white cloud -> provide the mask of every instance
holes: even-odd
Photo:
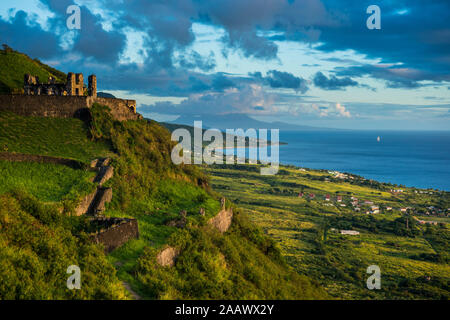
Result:
[[[345,106],[341,105],[340,103],[336,103],[336,111],[340,116],[348,118],[351,118],[351,115],[349,111],[347,110],[346,110]]]

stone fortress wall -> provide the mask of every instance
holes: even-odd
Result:
[[[108,106],[111,110],[112,116],[119,121],[140,119],[143,117],[136,112],[136,101],[124,99],[108,98],[97,97],[97,80],[95,75],[89,76],[89,83],[86,89],[83,83],[83,75],[79,74],[69,73],[66,84],[59,84],[55,83],[54,79],[50,78],[48,83],[40,83],[38,78],[27,74],[24,78],[24,95],[0,95],[0,111],[9,111],[24,116],[35,116],[65,118],[79,118],[83,119],[89,116],[89,108],[95,103]]]

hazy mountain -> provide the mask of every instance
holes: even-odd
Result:
[[[186,125],[193,126],[194,121],[202,121],[203,128],[215,128],[223,130],[229,128],[237,129],[238,128],[246,129],[250,128],[259,129],[275,129],[296,131],[333,130],[337,129],[332,129],[308,126],[298,125],[281,122],[267,122],[256,120],[245,114],[227,114],[225,115],[203,115],[199,116],[191,115],[183,115],[170,123],[182,124]]]

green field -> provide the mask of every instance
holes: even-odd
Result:
[[[351,195],[361,200],[370,200],[382,208],[389,206],[396,208],[407,206],[416,207],[423,205],[441,205],[448,208],[450,195],[446,193],[435,192],[431,195],[419,195],[408,189],[401,195],[394,195],[389,192],[389,187],[373,183],[374,187],[350,181],[339,181],[333,178],[325,171],[306,170],[292,167],[282,167],[278,175],[272,176],[261,176],[256,166],[221,166],[205,167],[206,172],[212,175],[212,187],[222,193],[245,210],[255,224],[263,228],[265,233],[277,241],[281,246],[283,254],[289,263],[299,272],[319,281],[333,297],[344,299],[448,299],[450,295],[448,283],[450,276],[448,248],[449,234],[448,225],[430,226],[417,225],[412,217],[408,217],[409,221],[408,230],[405,224],[407,218],[397,210],[383,212],[379,214],[370,215],[355,212],[349,203]],[[366,289],[367,267],[374,264],[380,267],[382,275],[382,290],[371,290]],[[361,232],[356,236],[342,235],[332,229],[351,229]],[[346,206],[342,207],[335,201],[337,195],[341,195]],[[312,200],[308,198],[309,193],[314,193],[316,197]],[[324,199],[326,194],[331,195],[331,202]],[[444,217],[435,217],[443,222],[448,219]],[[301,192],[305,193],[303,197],[297,196]],[[329,181],[323,181],[322,177],[327,177]]]

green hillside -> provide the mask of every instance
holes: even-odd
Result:
[[[106,106],[94,105],[91,109],[92,118],[88,124],[76,119],[25,117],[6,112],[0,112],[0,151],[69,158],[88,164],[91,160],[101,157],[110,157],[115,176],[104,185],[113,188],[113,198],[104,211],[105,216],[137,218],[139,224],[140,238],[129,242],[109,255],[104,254],[101,246],[89,243],[88,236],[91,229],[86,217],[72,217],[77,200],[93,190],[92,172],[50,164],[0,161],[0,299],[123,299],[132,297],[120,282],[126,281],[142,298],[153,299],[187,298],[224,299],[253,298],[268,299],[313,299],[328,298],[327,293],[315,282],[304,276],[300,276],[285,263],[276,244],[246,220],[245,214],[236,207],[234,222],[230,230],[223,235],[209,226],[206,221],[220,211],[220,195],[209,187],[209,178],[198,167],[191,165],[173,165],[170,155],[175,142],[171,142],[169,131],[154,121],[142,120],[121,122],[113,120]],[[61,79],[64,75],[21,54],[8,49],[1,52],[1,78],[4,89],[21,88],[24,73],[33,73],[44,79],[51,74]],[[162,267],[156,264],[155,254],[168,244],[178,247],[182,251],[174,267]],[[72,264],[80,266],[84,278],[81,290],[71,291],[66,288],[66,268]],[[177,218],[182,210],[187,211],[187,225],[183,228],[168,226],[167,222]],[[205,217],[199,214],[201,208],[205,210]],[[227,207],[234,205],[227,202]]]
[[[4,45],[3,50],[0,50],[0,94],[16,93],[20,93],[23,88],[24,76],[26,73],[38,76],[41,82],[46,82],[51,75],[56,79],[56,82],[64,83],[66,79],[66,75],[63,73],[42,63],[38,59],[33,59],[22,53],[15,51]]]
[[[117,277],[114,268],[107,260],[100,247],[89,242],[83,230],[86,226],[85,218],[77,219],[62,216],[54,205],[45,205],[34,198],[20,191],[0,194],[0,299],[93,299],[126,299],[128,294],[124,289]],[[67,276],[66,271],[69,265],[78,265],[83,271],[82,290],[68,290],[66,286]]]
[[[141,237],[112,252],[108,259],[109,263],[103,273],[91,275],[94,288],[90,291],[101,290],[95,285],[108,276],[111,280],[111,293],[98,294],[98,298],[125,297],[121,287],[114,285],[119,280],[126,281],[144,298],[209,298],[213,299],[242,298],[300,299],[305,298],[322,298],[328,295],[308,278],[298,276],[283,262],[274,243],[248,224],[238,212],[233,227],[225,236],[205,225],[207,220],[219,211],[219,197],[205,183],[209,179],[195,166],[176,166],[171,163],[170,154],[173,145],[168,131],[155,122],[141,121],[120,122],[112,120],[106,108],[97,105],[92,109],[93,121],[87,126],[81,125],[75,120],[69,122],[65,119],[45,119],[2,114],[0,119],[7,119],[20,126],[32,128],[33,135],[2,122],[1,138],[9,150],[40,154],[48,154],[69,157],[87,162],[89,158],[111,155],[116,174],[108,184],[114,188],[114,197],[105,214],[117,217],[133,217],[138,219]],[[11,230],[11,225],[23,225],[27,229],[28,216],[35,216],[35,210],[17,200],[17,193],[33,200],[43,216],[52,215],[52,219],[30,224],[29,228],[47,229],[50,234],[59,233],[62,229],[53,224],[54,214],[42,204],[49,201],[56,206],[75,190],[86,174],[80,172],[79,181],[73,181],[75,189],[67,188],[73,176],[70,170],[46,165],[19,163],[2,163],[3,171],[7,173],[0,178],[4,198],[3,209],[6,215],[10,204],[18,202],[15,210],[25,217],[25,222],[18,221],[13,213],[0,222],[0,230]],[[97,295],[83,294],[76,296],[67,290],[61,292],[50,283],[39,296],[30,289],[34,281],[44,281],[46,272],[24,284],[17,280],[21,288],[3,287],[0,292],[0,297],[25,297],[33,299],[45,294],[49,297],[74,298],[92,298]],[[26,238],[30,244],[29,253],[40,260],[45,269],[54,261],[38,249],[40,242],[49,247],[51,241],[58,251],[73,250],[79,255],[84,251],[83,247],[69,248],[66,241],[53,242],[54,240],[29,233]],[[183,249],[179,261],[174,267],[160,267],[155,264],[154,254],[167,243],[174,244]],[[62,215],[58,225],[67,226],[66,236],[72,239],[85,239],[82,221]],[[4,263],[26,264],[27,256],[15,255],[11,242],[6,240],[0,250],[5,257]],[[181,209],[188,212],[188,225],[183,230],[167,226],[166,221],[177,217]],[[65,130],[64,137],[55,138],[53,129],[69,125],[71,129]],[[104,254],[90,255],[91,263],[105,259]],[[27,177],[26,172],[42,169],[34,180]],[[1,280],[10,276],[5,267],[0,273]],[[80,146],[88,146],[89,154],[80,152]],[[206,209],[206,218],[198,214],[200,207]],[[20,234],[11,233],[8,239],[21,238]],[[65,273],[57,273],[54,286],[58,278],[66,277]],[[58,181],[57,174],[65,174],[64,180]],[[52,188],[53,194],[42,189]],[[28,137],[34,142],[31,146]]]

